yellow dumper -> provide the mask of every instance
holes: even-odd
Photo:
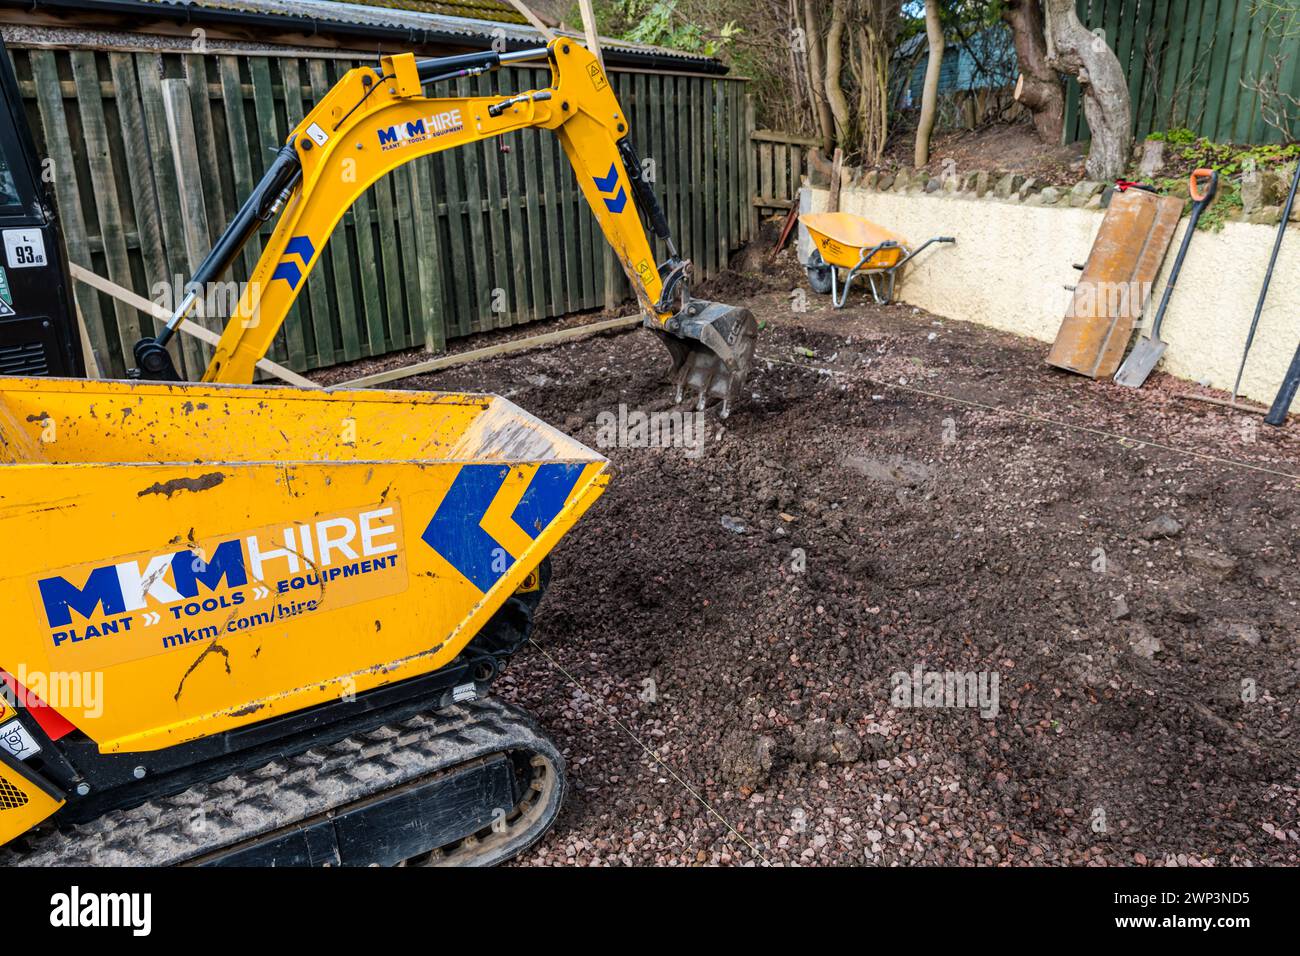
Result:
[[[0,864],[343,864],[498,863],[535,842],[555,818],[565,789],[561,755],[526,715],[486,695],[508,658],[529,641],[535,610],[549,578],[547,555],[603,490],[609,476],[605,459],[502,399],[488,395],[267,389],[249,384],[344,212],[371,183],[414,159],[531,128],[557,135],[586,200],[636,293],[644,325],[668,347],[677,397],[726,412],[743,393],[758,330],[749,311],[691,295],[692,263],[680,255],[628,134],[629,123],[598,60],[574,41],[561,37],[543,48],[420,59],[402,53],[347,72],[298,124],[188,284],[183,299],[159,332],[134,344],[135,383],[0,378],[0,599],[8,613],[0,653]],[[275,223],[198,386],[178,382],[174,336],[204,294],[268,221]],[[471,97],[425,97],[425,87],[523,62],[549,64],[549,87]],[[643,217],[667,254],[657,260]],[[557,249],[533,250],[540,269]]]
[[[57,776],[60,747],[82,756],[72,788],[95,816],[101,790],[112,807],[120,779],[161,782],[149,796],[164,799],[191,779],[168,766],[183,752],[188,766],[227,759],[240,728],[265,729],[286,715],[317,715],[297,730],[273,733],[278,746],[305,732],[326,741],[353,729],[374,730],[374,716],[401,699],[474,707],[508,654],[527,636],[548,553],[604,489],[608,461],[501,398],[488,395],[364,391],[325,393],[255,387],[0,379],[0,541],[0,602],[8,610],[4,661],[29,713],[48,719],[23,731],[38,754],[0,765],[0,787],[21,805],[0,810],[0,838],[10,838],[61,804],[42,778]],[[502,845],[528,835],[508,832],[531,798],[556,781],[558,754],[503,734],[490,751],[501,763],[484,772],[482,752],[410,752],[392,787],[462,775],[458,789],[490,785],[500,791],[501,820],[474,820]],[[202,799],[210,817],[230,810],[230,833],[215,845],[261,844],[250,861],[264,860],[276,817],[244,827],[215,791]],[[173,863],[203,854],[210,841],[195,840],[121,860]],[[397,687],[383,707],[366,713],[347,706],[383,684]],[[343,803],[354,804],[376,789],[368,784]]]

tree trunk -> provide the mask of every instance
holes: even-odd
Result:
[[[938,0],[925,0],[925,16],[928,47],[928,57],[924,81],[921,109],[914,150],[914,165],[919,168],[929,164],[930,142],[936,118],[939,81],[945,44]]]
[[[823,152],[829,154],[833,148],[834,138],[834,121],[826,94],[824,65],[822,61],[820,33],[815,13],[814,0],[803,0],[804,24],[809,76],[818,128],[820,132]]]
[[[1076,76],[1081,88],[1084,111],[1092,136],[1086,167],[1087,176],[1094,181],[1108,181],[1119,177],[1127,164],[1132,145],[1131,106],[1126,79],[1119,61],[1102,37],[1084,27],[1075,13],[1075,0],[1043,0],[1047,17],[1048,63],[1058,71]]]
[[[850,126],[850,111],[842,88],[841,77],[843,62],[843,40],[847,17],[845,0],[835,0],[832,12],[832,20],[827,33],[825,65],[825,87],[826,97],[834,120],[837,143],[845,144]]]
[[[860,123],[862,156],[867,163],[877,165],[881,162],[889,131],[889,113],[888,80],[891,54],[901,7],[897,0],[867,0],[859,5],[859,17],[857,25],[859,55],[861,62],[858,81],[862,105]]]
[[[1064,94],[1059,76],[1048,63],[1043,13],[1038,0],[1004,0],[1002,19],[1011,27],[1017,57],[1022,73],[1017,85],[1017,100],[1030,111],[1039,139],[1046,144],[1055,146],[1060,144],[1063,130],[1064,108]]]

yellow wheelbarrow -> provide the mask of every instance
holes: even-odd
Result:
[[[834,307],[842,309],[854,278],[863,274],[867,279],[875,302],[884,305],[892,300],[898,270],[932,243],[955,243],[954,237],[934,237],[913,250],[907,240],[861,217],[842,212],[804,213],[799,220],[808,230],[815,248],[806,267],[811,287],[820,294],[831,293]],[[843,280],[843,292],[839,290],[839,269],[848,270]]]

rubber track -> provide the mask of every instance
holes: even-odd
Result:
[[[114,811],[78,827],[30,834],[0,849],[0,866],[153,866],[176,865],[481,756],[512,750],[545,754],[562,773],[564,760],[527,714],[491,697],[411,718],[288,757],[125,810]],[[478,862],[490,864],[515,855],[542,836],[558,811],[558,801],[542,821],[505,851]]]

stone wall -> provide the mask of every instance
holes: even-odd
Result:
[[[907,267],[898,287],[897,298],[943,316],[975,322],[1051,343],[1072,299],[1066,288],[1079,280],[1073,264],[1085,262],[1103,217],[1101,183],[1082,182],[1072,187],[1044,186],[1017,174],[976,172],[941,179],[905,170],[897,173],[870,171],[849,176],[841,193],[840,210],[865,217],[919,244],[934,235],[955,235],[955,245],[933,246]],[[1170,344],[1160,368],[1182,378],[1223,389],[1231,389],[1276,232],[1287,181],[1284,173],[1270,179],[1260,176],[1247,208],[1229,216],[1218,231],[1201,230],[1194,236],[1164,322],[1162,337]],[[1243,396],[1270,404],[1300,339],[1300,228],[1289,226],[1242,385]],[[1143,327],[1153,316],[1188,219],[1183,219],[1152,293]],[[814,210],[825,209],[827,190],[812,188],[803,200]]]

